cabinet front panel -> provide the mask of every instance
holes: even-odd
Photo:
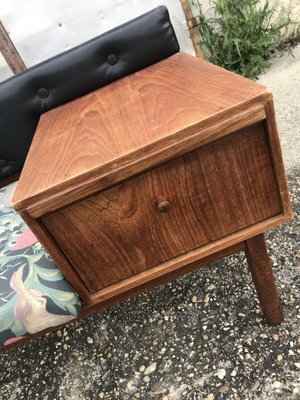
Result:
[[[279,199],[263,123],[262,122],[220,139],[184,156],[171,161],[159,167],[42,218],[42,222],[54,238],[90,291],[92,293],[121,280],[125,279],[184,253],[281,213],[281,207]]]

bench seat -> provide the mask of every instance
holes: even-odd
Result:
[[[79,315],[81,305],[79,296],[63,276],[58,268],[48,254],[11,205],[11,200],[17,183],[13,183],[0,189],[0,347],[10,344],[15,341],[48,328],[54,327],[70,321]]]

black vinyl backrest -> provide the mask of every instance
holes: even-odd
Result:
[[[179,46],[166,7],[160,6],[147,13],[140,16],[81,45],[41,63],[5,81],[0,86],[0,179],[18,172],[23,166],[33,136],[41,114],[71,100],[81,96],[164,59],[179,51]]]

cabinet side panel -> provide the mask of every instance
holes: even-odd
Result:
[[[265,103],[266,118],[265,125],[267,136],[268,143],[270,151],[272,162],[273,167],[278,189],[279,196],[281,200],[283,209],[283,214],[289,219],[293,218],[293,212],[291,206],[287,181],[285,171],[280,141],[276,120],[273,101],[271,100]]]
[[[67,259],[65,255],[57,245],[47,230],[39,220],[32,219],[27,212],[24,210],[19,212],[19,213],[26,223],[31,230],[36,236],[41,243],[47,250],[57,265],[61,270],[64,276],[68,281],[74,288],[78,293],[82,301],[87,301],[91,298],[89,292],[81,279],[78,275],[73,269]]]

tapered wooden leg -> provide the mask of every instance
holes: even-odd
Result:
[[[256,289],[262,310],[269,325],[275,325],[280,324],[283,320],[283,315],[279,297],[277,291],[273,274],[269,258],[266,247],[264,236],[263,233],[246,241],[246,254],[249,266]]]

